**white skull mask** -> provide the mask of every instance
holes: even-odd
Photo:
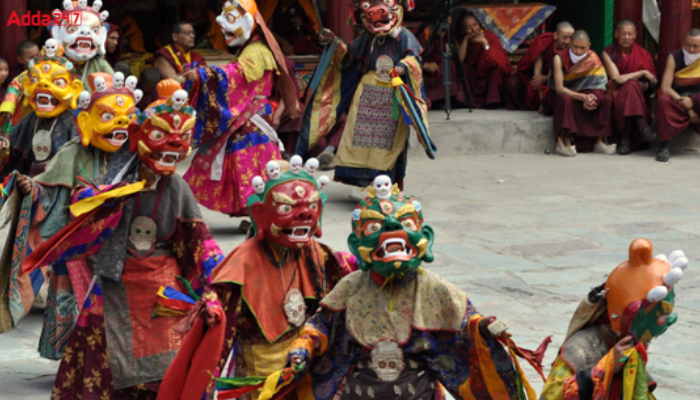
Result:
[[[137,90],[133,91],[134,99],[135,104],[138,104],[141,100],[143,97],[143,91],[139,89],[135,89]]]
[[[216,19],[217,23],[221,26],[227,47],[238,47],[244,45],[250,38],[255,27],[255,21],[253,16],[249,13],[245,12],[242,7],[235,5],[229,1],[225,1],[222,12]]]
[[[253,186],[256,194],[260,194],[264,193],[265,188],[265,184],[263,178],[259,176],[255,176],[252,181]]]
[[[78,3],[79,10],[80,9],[86,9],[88,5],[88,1],[86,0],[79,0]]]
[[[72,0],[64,0],[62,4],[64,9],[69,11],[73,9],[73,4]]]
[[[319,189],[322,190],[329,184],[330,180],[328,176],[324,175],[322,176],[320,176],[317,181],[319,186]]]
[[[391,76],[390,75],[395,65],[392,59],[388,56],[383,55],[378,57],[376,64],[376,72],[382,80],[387,82],[391,80]]]
[[[175,92],[172,97],[173,108],[179,111],[180,109],[186,105],[188,98],[188,93],[184,90],[180,89]]]
[[[58,42],[54,39],[49,39],[45,42],[45,46],[44,46],[46,54],[49,57],[53,57],[56,55],[58,48]]]
[[[370,368],[376,373],[379,380],[385,382],[394,381],[399,378],[402,372],[405,368],[405,364],[403,358],[403,352],[395,341],[387,339],[380,340],[371,352],[371,361]]]
[[[386,175],[378,175],[373,182],[373,187],[376,192],[376,197],[382,200],[386,200],[391,197],[391,193],[392,183],[390,178]]]
[[[95,12],[100,12],[101,8],[102,8],[103,4],[101,0],[95,0],[93,3],[92,7]]]
[[[91,99],[91,96],[89,92],[85,91],[84,91],[79,95],[78,102],[78,106],[83,109],[87,110],[89,107]]]
[[[319,161],[315,158],[312,158],[308,159],[305,165],[305,171],[311,175],[313,175],[318,169],[319,165]]]
[[[94,79],[94,84],[97,91],[101,93],[102,92],[106,91],[107,88],[105,79],[103,77],[99,76]]]
[[[303,161],[302,157],[298,155],[295,155],[291,157],[290,162],[290,169],[292,173],[297,174],[300,172],[303,166]]]
[[[125,83],[127,88],[133,92],[134,91],[135,91],[137,86],[138,80],[135,76],[132,75],[127,78],[126,79]]]
[[[121,72],[116,72],[113,77],[113,84],[115,89],[122,89],[125,83],[125,77],[123,73]]]
[[[32,148],[36,161],[44,161],[48,159],[51,153],[52,149],[52,141],[51,132],[47,130],[38,130],[35,134],[32,140]]]
[[[270,179],[275,180],[279,178],[280,176],[280,164],[275,161],[269,161],[266,165],[266,170]]]
[[[289,323],[297,327],[301,326],[306,321],[306,305],[302,294],[297,288],[293,288],[285,295],[284,308],[285,314]]]
[[[129,240],[138,251],[145,251],[151,249],[156,241],[157,226],[151,218],[144,216],[140,216],[133,219],[130,230]]]
[[[93,9],[85,10],[87,7],[87,1],[83,1],[83,5],[79,5],[81,16],[80,25],[57,24],[51,27],[51,36],[65,48],[65,56],[75,62],[83,62],[91,59],[98,55],[106,55],[105,43],[107,36],[107,30],[101,16],[93,12]]]

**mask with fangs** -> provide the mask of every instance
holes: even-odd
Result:
[[[179,83],[171,78],[158,83],[157,89],[160,99],[147,107],[137,118],[138,122],[130,124],[129,133],[131,140],[131,152],[137,152],[142,163],[157,175],[170,175],[175,172],[177,164],[186,158],[191,151],[190,144],[196,120],[195,110],[190,106],[175,108],[175,102],[181,99],[183,91]]]

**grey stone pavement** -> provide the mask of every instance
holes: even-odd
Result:
[[[651,345],[649,370],[658,382],[657,398],[665,400],[700,399],[698,376],[700,369],[700,196],[700,153],[686,152],[675,155],[667,165],[655,162],[651,154],[620,156],[582,155],[572,159],[540,154],[489,155],[452,157],[431,161],[421,157],[410,160],[406,190],[422,201],[426,219],[436,230],[436,260],[429,267],[466,291],[482,314],[495,315],[508,323],[519,346],[535,348],[546,335],[554,335],[554,341],[546,357],[547,373],[566,331],[569,319],[579,300],[595,285],[602,283],[609,272],[626,258],[628,246],[636,237],[646,237],[653,242],[658,252],[668,253],[676,249],[684,249],[692,262],[677,290],[679,322]],[[0,336],[0,399],[48,399],[57,363],[38,359],[34,350],[40,330],[41,313],[34,313],[13,332]],[[351,211],[355,204],[347,199],[348,187],[331,183],[324,219],[324,241],[337,249],[345,249]],[[206,211],[207,221],[224,251],[228,252],[244,238],[236,230],[238,221]],[[539,393],[543,383],[530,371],[530,381]]]

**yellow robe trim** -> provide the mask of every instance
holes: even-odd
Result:
[[[245,47],[238,58],[238,64],[242,67],[244,75],[249,82],[254,82],[260,80],[264,75],[266,71],[274,71],[278,74],[278,68],[277,63],[272,52],[267,45],[260,41],[258,41]]]
[[[125,186],[88,198],[82,200],[75,203],[70,206],[70,210],[74,217],[77,217],[91,211],[105,203],[107,200],[124,197],[141,191],[145,187],[146,181],[142,181]]]

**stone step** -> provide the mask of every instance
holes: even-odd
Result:
[[[552,123],[552,117],[543,116],[535,112],[529,112],[498,110],[474,110],[470,114],[469,110],[460,109],[453,112],[449,121],[443,111],[429,111],[429,121],[431,135],[438,149],[438,158],[467,154],[512,153],[541,153],[554,147],[554,137]],[[409,155],[414,156],[424,156],[424,150],[418,143],[415,134],[411,134]]]
[[[430,133],[438,149],[437,158],[471,154],[526,153],[541,153],[554,148],[554,137],[552,117],[540,115],[536,112],[530,112],[499,110],[475,110],[471,113],[463,108],[453,112],[448,122],[444,111],[430,111],[429,115]],[[700,151],[700,136],[693,131],[688,131],[671,141],[671,151]],[[425,152],[418,142],[415,134],[411,132],[409,157],[425,157]]]

